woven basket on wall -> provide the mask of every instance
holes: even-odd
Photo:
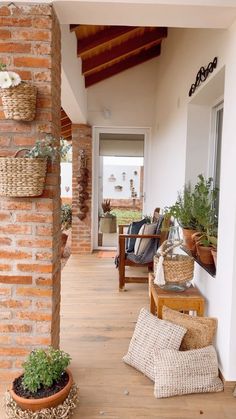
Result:
[[[158,251],[161,249],[161,253],[164,257],[163,266],[165,281],[173,283],[179,282],[178,283],[190,281],[193,277],[194,265],[194,258],[190,256],[186,255],[179,254],[175,254],[172,255],[167,253],[170,252],[171,248],[166,247],[167,243],[168,242],[164,242],[162,246]],[[154,255],[153,264],[154,273],[156,273],[156,270],[160,255],[159,254]],[[178,246],[174,245],[171,249]]]
[[[18,86],[8,88],[0,89],[0,95],[2,99],[3,108],[6,119],[9,119],[21,121],[31,121],[35,118],[36,110],[36,99],[37,91],[36,87],[25,82],[21,82]]]
[[[11,197],[23,197],[38,196],[42,195],[44,189],[47,167],[47,158],[36,158],[16,157],[19,152],[18,151],[14,157],[0,157],[0,196]]]

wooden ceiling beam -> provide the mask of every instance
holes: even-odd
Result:
[[[104,51],[89,58],[82,59],[82,72],[85,76],[87,73],[113,61],[130,54],[131,53],[151,44],[161,42],[161,40],[167,36],[167,28],[160,27],[152,30],[148,30],[142,35],[138,35],[125,41],[122,43],[108,50]]]
[[[100,31],[85,38],[78,40],[77,45],[77,55],[79,56],[84,53],[89,51],[99,46],[111,41],[120,36],[133,31],[137,29],[137,27],[125,26],[109,26],[104,29]]]
[[[137,65],[145,62],[160,55],[161,51],[161,44],[159,44],[147,50],[142,51],[135,55],[129,57],[111,66],[101,70],[95,73],[85,76],[85,86],[88,87],[103,80],[104,80],[121,72]]]

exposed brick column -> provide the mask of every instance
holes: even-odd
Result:
[[[24,358],[33,347],[50,345],[59,346],[60,277],[60,163],[56,162],[49,165],[45,191],[41,198],[0,198],[0,371],[1,383],[8,382],[19,369]],[[60,69],[60,27],[52,7],[48,5],[26,5],[12,8],[12,16],[7,6],[0,7],[0,59],[6,63],[8,68],[19,73],[23,80],[33,82],[38,88],[36,119],[32,122],[21,122],[6,120],[0,105],[0,156],[13,155],[17,149],[33,145],[38,138],[42,138],[47,132],[59,137],[60,133],[60,86],[61,82]]]
[[[90,253],[92,250],[92,235],[91,212],[92,179],[92,136],[91,127],[87,125],[78,124],[72,124],[72,136],[73,158],[73,164],[72,187],[73,191],[72,202],[73,219],[72,220],[72,253],[80,254],[83,253]],[[86,205],[90,208],[85,219],[81,221],[78,217],[79,212],[78,203],[79,192],[78,187],[79,156],[80,150],[85,150],[88,160],[87,167],[89,170],[89,174],[87,191],[90,199],[86,200]]]

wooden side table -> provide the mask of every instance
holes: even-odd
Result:
[[[154,284],[154,274],[149,272],[149,281],[150,303],[150,312],[155,315],[157,315],[161,320],[162,316],[162,309],[164,305],[172,309],[179,311],[187,312],[192,311],[196,311],[198,316],[204,316],[204,308],[205,302],[204,298],[200,292],[196,287],[191,286],[186,290],[182,292],[178,292],[166,290],[163,289]]]

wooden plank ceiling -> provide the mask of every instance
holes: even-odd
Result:
[[[65,111],[61,107],[61,138],[62,136],[65,140],[70,141],[72,140],[72,135],[71,124],[72,124],[70,119],[67,115]]]
[[[161,51],[161,40],[167,37],[167,28],[163,27],[141,27],[119,26],[74,25],[70,25],[71,31],[75,32],[77,39],[77,54],[82,60],[82,73],[85,78],[85,86],[88,87],[105,79],[160,55]]]

